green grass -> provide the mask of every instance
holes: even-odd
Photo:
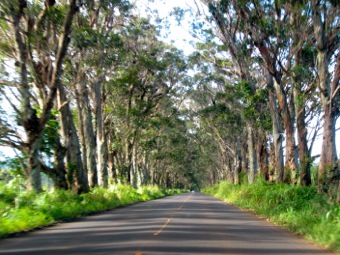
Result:
[[[249,210],[261,216],[269,219],[269,220],[305,237],[307,239],[331,249],[340,254],[340,205],[327,202],[327,197],[317,193],[316,187],[304,187],[292,186],[285,184],[275,184],[266,182],[258,179],[253,185],[234,185],[223,182],[202,191],[241,208]]]
[[[54,223],[61,220],[69,220],[105,210],[116,208],[140,202],[180,193],[180,190],[168,190],[162,189],[156,186],[145,186],[138,189],[134,189],[127,185],[112,185],[106,189],[98,187],[93,189],[89,193],[78,195],[70,191],[61,190],[50,192],[46,192],[38,194],[27,192],[18,192],[14,189],[0,183],[0,237],[5,237],[20,232],[27,231]]]

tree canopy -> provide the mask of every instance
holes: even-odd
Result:
[[[105,187],[110,183],[128,183],[134,186],[153,184],[169,187],[196,189],[224,180],[237,184],[243,182],[252,183],[257,177],[276,183],[284,182],[302,186],[317,185],[320,192],[328,193],[331,198],[340,201],[340,167],[336,149],[337,122],[340,112],[340,32],[340,7],[337,1],[263,1],[195,0],[189,9],[177,8],[169,11],[178,25],[190,27],[192,51],[183,51],[164,38],[167,34],[166,30],[174,26],[168,17],[162,18],[152,9],[138,15],[141,2],[124,0],[106,1],[38,1],[16,0],[0,2],[0,127],[0,144],[4,150],[13,149],[16,155],[3,159],[0,176],[4,180],[20,178],[25,188],[39,192],[46,188],[46,180],[51,181],[56,189],[71,189],[81,194],[98,185]],[[319,158],[311,153],[319,135],[322,141]],[[317,163],[319,170],[313,171]]]

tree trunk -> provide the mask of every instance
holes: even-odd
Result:
[[[61,145],[59,134],[54,148],[54,170],[55,174],[54,183],[55,188],[67,190],[68,186],[67,182],[66,175],[67,174],[64,161],[66,152],[65,148]]]
[[[137,187],[138,170],[136,159],[136,147],[135,145],[132,149],[131,164],[131,176],[130,185],[135,188]]]
[[[27,189],[30,191],[40,192],[42,191],[41,178],[40,168],[39,155],[40,139],[36,139],[32,145],[30,147],[29,154],[28,152],[27,158],[27,162],[28,162],[27,166],[27,170],[28,174],[26,184],[27,182]]]
[[[97,153],[97,159],[98,181],[99,185],[103,187],[108,187],[108,171],[107,164],[108,160],[107,141],[107,134],[105,128],[105,124],[103,115],[104,93],[102,85],[103,79],[99,78],[98,79],[94,86],[95,109],[96,125],[96,131]]]
[[[241,151],[241,170],[242,172],[246,172],[246,171],[248,168],[248,160],[247,153],[247,149],[246,147],[248,146],[242,146]]]
[[[66,159],[67,163],[68,175],[69,184],[72,189],[78,193],[88,192],[89,190],[87,177],[87,173],[85,173],[83,166],[80,147],[79,140],[73,118],[70,108],[69,104],[67,100],[63,86],[59,86],[58,91],[58,108],[60,108],[60,112],[61,116],[60,120],[61,126],[61,135],[63,139],[66,150]]]
[[[257,170],[257,162],[255,146],[255,141],[254,136],[253,129],[249,124],[247,127],[247,137],[248,149],[249,163],[248,176],[248,180],[249,184],[252,184],[254,181],[256,176]]]
[[[308,148],[307,136],[306,119],[306,113],[305,106],[306,104],[305,93],[303,90],[303,80],[307,78],[303,76],[300,70],[303,64],[302,49],[302,43],[306,38],[301,37],[301,30],[294,30],[291,32],[292,36],[292,41],[294,42],[292,52],[295,52],[294,56],[293,71],[291,76],[292,80],[293,99],[294,109],[290,109],[292,113],[294,111],[296,127],[297,131],[297,140],[298,144],[297,149],[298,162],[299,162],[297,175],[299,184],[303,186],[307,186],[311,184],[311,178],[310,171],[311,161],[310,152]],[[294,26],[299,23],[301,23],[301,13],[293,11],[290,16],[290,25]]]
[[[21,125],[23,125],[27,138],[26,146],[24,150],[27,155],[27,167],[26,171],[27,175],[26,185],[28,190],[32,190],[36,192],[41,192],[42,190],[40,173],[39,152],[43,130],[40,130],[41,126],[35,110],[32,107],[30,100],[30,88],[28,80],[27,59],[28,54],[23,31],[21,31],[21,13],[19,13],[24,11],[18,6],[11,6],[12,11],[9,18],[11,27],[14,34],[17,54],[16,59],[16,64],[18,65],[20,72],[20,84],[19,88],[20,100],[20,112],[19,121]]]
[[[115,163],[115,152],[110,151],[109,148],[108,149],[108,173],[109,179],[110,179],[114,182],[112,183],[117,183],[118,181],[118,176],[117,169]],[[109,142],[108,144],[108,147],[110,146]]]
[[[283,147],[282,142],[283,144],[283,123],[279,108],[277,102],[273,85],[273,77],[268,74],[267,82],[268,86],[269,94],[269,100],[270,112],[272,120],[273,145],[274,149],[274,160],[271,164],[271,167],[274,169],[276,182],[279,183],[283,182],[284,178],[284,166]]]
[[[319,188],[324,189],[328,188],[323,186],[328,182],[332,174],[331,173],[336,167],[336,163],[337,159],[335,143],[335,124],[336,120],[334,117],[334,113],[330,105],[324,105],[324,118],[323,135],[323,139],[322,148],[319,166],[318,177],[318,184]]]
[[[260,174],[263,179],[267,181],[269,180],[269,172],[268,163],[269,165],[268,159],[267,140],[265,134],[259,134],[258,141],[258,158],[259,164]]]
[[[300,82],[293,76],[294,83],[293,81],[293,90],[295,106],[295,112],[297,132],[298,145],[299,167],[299,181],[300,185],[305,186],[309,186],[311,183],[310,167],[311,165],[311,158],[307,142],[307,130],[305,120],[306,115],[305,110],[305,103],[303,99],[300,98],[303,96]],[[295,65],[300,64],[295,61]]]
[[[79,96],[78,92],[76,92],[77,94],[76,98],[78,110],[79,128],[79,134],[81,147],[81,151],[83,156],[82,158],[83,166],[85,172],[88,173],[88,169],[86,157],[85,155],[87,155],[87,147],[85,143],[85,126],[84,128],[85,123],[84,118],[82,112],[83,112],[81,104],[79,100]],[[88,176],[89,178],[89,173]],[[89,186],[91,187],[90,184]]]
[[[278,105],[280,106],[280,112],[281,110],[286,136],[286,162],[284,170],[284,182],[291,183],[296,183],[296,175],[295,177],[297,166],[295,149],[294,127],[294,123],[291,112],[290,113],[287,96],[283,90],[281,83],[281,77],[274,79],[274,85],[278,101]]]
[[[88,93],[88,90],[83,80],[83,82],[78,83],[78,87],[76,88],[78,105],[79,105],[79,118],[80,124],[82,131],[81,139],[83,147],[83,159],[85,171],[88,174],[89,186],[93,188],[98,185],[98,178],[96,160],[96,140],[93,128],[93,124],[91,110],[90,101]]]
[[[326,25],[323,20],[326,13],[322,13],[326,8],[322,6],[320,1],[313,0],[311,5],[312,7],[312,12],[314,32],[316,43],[317,57],[316,66],[318,73],[318,79],[317,83],[320,91],[320,98],[322,107],[324,114],[323,139],[321,155],[319,164],[318,179],[318,191],[329,192],[329,184],[332,183],[332,177],[337,174],[337,169],[336,164],[337,158],[335,140],[336,133],[335,129],[336,117],[335,97],[339,97],[339,92],[336,92],[338,85],[340,63],[339,56],[337,58],[336,71],[334,77],[335,81],[331,87],[331,84],[328,70],[329,66],[329,56],[327,54],[328,49],[327,45],[326,30]],[[337,190],[336,188],[335,193],[336,195]]]
[[[242,156],[240,143],[238,142],[236,150],[235,165],[233,175],[233,182],[234,184],[238,184],[240,183],[239,178],[239,173],[241,172],[242,168]]]
[[[149,164],[150,160],[149,157],[149,153],[148,151],[144,151],[143,162],[142,161],[141,178],[141,185],[146,185],[151,184],[150,181],[150,169]]]
[[[32,47],[29,36],[35,32],[30,30],[35,30],[32,24],[36,21],[33,19],[27,22],[28,18],[24,16],[26,12],[25,8],[29,8],[24,0],[20,2],[14,1],[8,6],[10,11],[5,14],[13,31],[15,39],[16,47],[12,50],[17,54],[15,63],[19,66],[20,72],[20,84],[19,88],[21,108],[19,112],[19,120],[24,127],[27,138],[25,151],[27,155],[27,174],[28,172],[27,185],[28,189],[38,192],[42,191],[40,173],[39,151],[46,124],[50,117],[56,95],[57,88],[59,87],[63,61],[67,51],[73,18],[78,10],[76,0],[71,0],[67,12],[62,29],[58,38],[58,46],[54,58],[53,68],[49,69],[48,77],[51,77],[47,84],[43,84],[44,89],[49,92],[42,101],[41,113],[38,119],[36,113],[31,104],[31,93],[28,81],[28,76],[27,67],[28,63],[33,66],[33,60],[29,58],[33,52],[28,52]],[[39,58],[40,52],[32,54]],[[43,81],[43,77],[38,77]],[[42,75],[37,73],[34,75]],[[23,5],[21,2],[25,2]]]
[[[225,164],[224,162],[224,167],[223,171],[219,174],[219,181],[226,179],[228,182],[232,184],[234,181],[234,170],[236,166],[236,162],[237,163],[235,158],[227,158]]]
[[[106,130],[101,130],[98,135],[98,130],[97,133],[97,152],[99,179],[99,185],[103,187],[107,187],[108,185],[108,170],[107,165],[108,159],[107,140],[107,135],[105,131]]]

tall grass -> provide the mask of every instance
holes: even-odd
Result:
[[[51,192],[46,192],[38,194],[27,192],[18,193],[17,190],[0,183],[0,237],[5,237],[12,234],[24,231],[28,231],[33,229],[51,224],[61,220],[68,220],[87,215],[97,212],[124,206],[142,201],[145,201],[173,194],[180,193],[180,190],[168,190],[162,189],[156,186],[145,186],[138,189],[135,189],[127,185],[112,185],[106,189],[98,187],[93,189],[89,193],[78,195],[70,191],[59,190]]]
[[[242,208],[250,210],[261,216],[294,232],[302,235],[306,238],[314,242],[334,250],[340,254],[340,205],[328,202],[327,197],[317,193],[316,187],[301,187],[284,184],[275,184],[266,182],[262,180],[257,180],[253,185],[234,185],[223,182],[210,188],[205,189],[204,192]]]

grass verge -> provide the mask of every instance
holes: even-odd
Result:
[[[156,186],[146,186],[136,189],[126,185],[113,185],[106,189],[98,187],[93,189],[89,193],[78,195],[70,191],[59,190],[57,191],[40,193],[40,194],[25,192],[18,193],[16,190],[9,188],[4,184],[0,184],[0,237],[4,238],[16,233],[28,231],[40,227],[46,226],[62,220],[69,220],[88,215],[93,213],[124,206],[140,202],[154,199],[170,195],[181,193],[181,190],[168,190],[162,189]]]
[[[275,184],[266,182],[262,180],[257,180],[253,185],[234,185],[224,182],[206,189],[202,192],[213,196],[244,209],[252,211],[258,215],[267,218],[272,222],[282,226],[318,244],[326,247],[340,254],[340,204],[332,204],[327,201],[327,197],[317,193],[316,187],[301,187],[284,184]]]

